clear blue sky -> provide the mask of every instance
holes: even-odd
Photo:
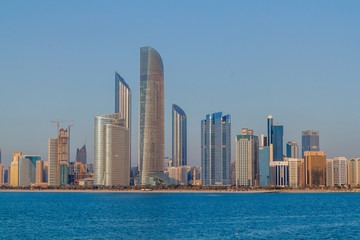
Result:
[[[10,163],[12,151],[20,151],[26,154],[39,154],[47,161],[47,142],[49,137],[56,137],[56,127],[50,120],[76,120],[71,136],[71,159],[75,158],[76,148],[87,142],[89,162],[93,162],[93,115],[114,113],[114,72],[118,71],[132,88],[133,106],[132,164],[137,162],[139,69],[139,47],[148,45],[153,47],[162,55],[165,71],[165,122],[166,156],[171,156],[171,105],[175,103],[184,109],[188,117],[188,162],[192,165],[200,165],[200,122],[206,114],[219,111],[232,115],[232,140],[244,126],[255,130],[255,134],[266,133],[266,115],[273,114],[274,121],[284,125],[284,144],[289,140],[301,141],[301,131],[311,129],[320,130],[320,146],[330,158],[341,154],[350,157],[360,157],[359,93],[360,85],[360,1],[321,1],[0,1],[0,146],[3,151],[3,162]]]

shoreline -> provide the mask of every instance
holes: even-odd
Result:
[[[94,190],[88,189],[80,190],[74,189],[76,190],[68,189],[40,189],[42,190],[34,189],[0,189],[0,195],[2,191],[3,192],[31,192],[62,193],[67,193],[65,192],[72,193],[206,193],[230,193],[234,194],[257,193],[360,193],[360,191],[351,190],[347,191],[335,190],[321,190],[317,189],[311,190],[261,190],[235,191],[219,190],[153,190],[149,191],[143,190]]]

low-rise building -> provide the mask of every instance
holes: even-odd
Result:
[[[286,161],[274,161],[270,163],[270,183],[271,185],[282,186],[288,186],[289,184],[289,163]]]
[[[170,180],[170,184],[172,184],[179,185],[177,184],[187,185],[188,183],[188,175],[191,169],[191,167],[189,166],[180,166],[178,167],[170,167],[168,168],[168,172]]]

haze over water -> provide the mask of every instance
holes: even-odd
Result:
[[[359,195],[350,193],[323,193],[275,194],[260,193],[240,194],[218,193],[65,193],[26,192],[8,193],[2,192],[0,196],[0,230],[2,239],[145,239],[275,239],[354,238],[360,238],[360,203],[358,199]]]

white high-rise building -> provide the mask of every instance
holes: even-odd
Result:
[[[49,138],[48,143],[48,160],[49,164],[48,171],[49,169],[48,178],[48,185],[51,186],[55,186],[59,185],[57,183],[58,163],[58,138]]]
[[[302,176],[302,170],[300,166],[302,166],[303,162],[303,159],[297,158],[284,158],[284,161],[288,162],[288,169],[289,187],[296,188],[300,187]]]
[[[339,157],[335,157],[333,162],[334,170],[334,185],[336,186],[340,186],[347,185],[348,183],[348,173],[347,164],[347,160],[345,157],[341,156]]]
[[[344,157],[336,157],[333,159],[327,159],[326,177],[326,181],[327,179],[326,185],[331,187],[336,186],[340,186],[347,185],[348,183],[348,171],[347,167],[348,163],[347,159]]]
[[[113,114],[94,116],[94,185],[101,186],[108,186],[119,185],[126,186],[130,184],[131,151],[131,91],[128,85],[120,75],[115,71],[115,113]]]
[[[94,117],[94,185],[102,186],[125,185],[129,185],[130,177],[130,150],[129,145],[130,131],[125,125],[125,120],[117,113],[104,115]]]

